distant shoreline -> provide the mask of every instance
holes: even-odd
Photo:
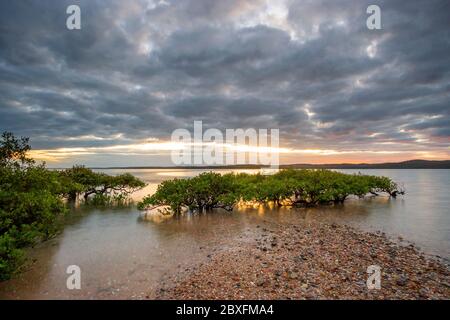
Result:
[[[353,164],[349,163],[331,164],[287,164],[278,166],[282,169],[292,168],[297,169],[450,169],[450,160],[408,160],[410,161],[383,163],[363,163]],[[232,165],[230,166],[131,166],[95,167],[89,167],[92,169],[102,170],[109,169],[178,169],[185,170],[226,169],[267,169],[271,166],[257,165]],[[65,169],[63,168],[51,168],[54,169]]]

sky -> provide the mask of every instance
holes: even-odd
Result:
[[[34,157],[53,167],[66,167],[77,163],[92,166],[171,166],[172,132],[177,129],[193,130],[194,121],[202,121],[204,129],[266,128],[279,130],[280,163],[386,162],[413,159],[450,159],[450,0],[369,0],[251,0],[212,1],[208,0],[85,0],[15,0],[0,2],[0,130],[30,137]],[[81,7],[81,30],[68,30],[66,8],[73,3]],[[381,7],[381,30],[368,30],[366,8],[372,4]]]

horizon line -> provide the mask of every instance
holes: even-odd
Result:
[[[367,166],[370,170],[369,166],[399,166],[417,163],[418,167],[439,169],[439,166],[436,167],[428,166],[423,167],[424,164],[444,164],[443,169],[450,168],[450,159],[440,160],[411,159],[397,162],[365,162],[351,163],[347,162],[335,163],[320,163],[316,164],[312,163],[302,163],[280,164],[277,168],[296,167],[304,166],[307,167],[323,167],[330,168],[342,166],[352,167],[353,166]],[[131,166],[85,166],[86,168],[93,169],[234,169],[252,169],[271,168],[271,165],[251,164],[236,164],[232,165],[203,165],[181,166],[157,166],[153,165]],[[49,169],[67,169],[71,167],[49,167]],[[414,169],[411,167],[396,167],[396,169]]]

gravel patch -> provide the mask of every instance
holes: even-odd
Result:
[[[207,253],[209,261],[190,272],[174,275],[172,281],[165,282],[154,294],[156,299],[392,299],[450,299],[450,274],[448,266],[437,260],[426,256],[411,244],[403,245],[391,241],[383,233],[371,233],[361,232],[344,225],[304,222],[287,225],[269,222],[262,226],[255,226],[256,230],[254,240],[239,243],[224,250]],[[381,289],[368,290],[366,282],[368,278],[367,268],[372,265],[381,267]]]

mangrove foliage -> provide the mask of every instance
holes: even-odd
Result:
[[[68,211],[67,203],[71,200],[80,199],[96,205],[122,201],[132,192],[145,186],[144,182],[129,174],[110,176],[103,173],[98,173],[84,167],[76,166],[70,169],[60,171],[47,169],[44,164],[38,164],[26,154],[31,150],[28,138],[16,138],[12,133],[4,132],[0,140],[0,281],[7,279],[22,265],[24,254],[24,248],[51,237],[59,230],[59,223],[61,219]]]
[[[271,202],[279,206],[312,206],[320,204],[342,203],[351,196],[362,198],[369,194],[375,196],[384,193],[392,197],[405,193],[398,185],[389,178],[385,177],[356,174],[346,174],[330,170],[319,170],[305,169],[301,170],[287,169],[272,175],[232,173],[222,175],[218,173],[211,172],[203,173],[195,177],[187,179],[175,179],[162,182],[155,193],[146,197],[138,204],[138,208],[142,210],[160,207],[169,207],[171,213],[179,214],[185,209],[200,212],[217,208],[222,208],[230,211],[239,203],[258,203],[262,204]]]

